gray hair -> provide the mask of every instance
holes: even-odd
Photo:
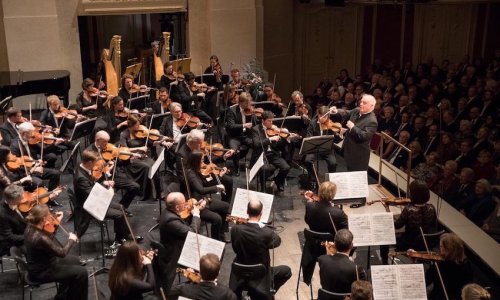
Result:
[[[204,132],[198,129],[192,129],[188,134],[186,138],[186,142],[189,143],[195,142],[199,142],[204,140],[205,136]]]
[[[8,204],[17,204],[16,200],[23,196],[24,190],[21,186],[15,184],[11,184],[6,187],[4,191],[4,195],[5,199]]]
[[[30,122],[24,122],[18,126],[18,129],[20,134],[32,131],[34,131],[35,128],[34,127]]]
[[[341,252],[345,252],[347,251],[351,248],[353,239],[353,236],[352,232],[347,229],[342,229],[338,231],[337,232],[334,239],[335,245],[336,249]]]
[[[293,91],[291,95],[291,97],[292,99],[296,97],[297,95],[301,97],[300,98],[304,99],[303,98],[303,95],[300,91],[296,90],[297,91]]]

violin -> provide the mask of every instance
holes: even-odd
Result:
[[[101,151],[101,155],[104,160],[108,161],[113,159],[117,157],[121,160],[126,160],[130,159],[131,156],[140,155],[141,158],[146,156],[145,155],[145,154],[134,153],[130,151],[128,147],[117,147],[112,144],[108,143],[105,149]]]
[[[411,251],[409,250],[405,252],[390,252],[389,255],[391,257],[395,257],[398,255],[402,255],[406,256],[415,260],[432,261],[436,262],[440,261],[444,261],[444,257],[441,254],[433,252],[427,252]]]
[[[315,194],[311,191],[306,191],[304,194],[305,197],[308,198],[312,199],[312,201],[317,202],[319,202],[320,199],[318,195]]]
[[[105,174],[110,172],[110,168],[107,164],[104,159],[101,159],[97,160],[93,167],[92,172],[92,176],[96,182],[97,181],[100,180],[104,173]]]
[[[32,120],[31,123],[34,127],[35,128],[35,132],[40,132],[43,128],[46,131],[54,133],[57,130],[55,129],[50,129],[50,126],[44,125],[43,126],[39,120]]]
[[[268,100],[271,101],[275,102],[275,104],[281,107],[285,107],[285,106],[281,97],[280,97],[275,93],[273,91],[273,93],[270,99]]]
[[[227,174],[227,168],[218,167],[215,163],[207,163],[209,164],[202,163],[201,167],[200,168],[200,173],[204,176],[210,176],[211,174],[215,175],[219,175],[223,172],[226,171]]]
[[[91,97],[97,97],[101,99],[107,99],[108,95],[107,91],[103,90],[100,90],[94,87],[91,91],[88,92],[88,95]]]
[[[335,243],[333,243],[329,241],[323,241],[325,242],[321,242],[321,246],[324,246],[326,250],[327,255],[333,256],[334,255],[337,253],[337,250],[334,244]]]
[[[201,150],[203,150],[207,156],[207,154],[212,154],[213,156],[220,157],[224,155],[224,153],[234,149],[230,149],[224,148],[224,146],[220,143],[209,144],[205,141],[204,140],[201,146]],[[239,151],[240,150],[235,150],[235,153],[238,153]]]
[[[388,199],[379,199],[371,201],[367,201],[366,203],[367,205],[371,205],[375,203],[380,202],[386,205],[391,205],[395,206],[400,205],[406,205],[411,203],[411,199],[407,198],[398,198],[390,199],[386,198]]]
[[[149,135],[149,139],[153,141],[157,141],[161,139],[162,141],[166,141],[168,140],[172,141],[173,139],[167,136],[161,135],[158,129],[152,129],[148,130],[145,126],[141,125],[140,124],[140,129],[134,133],[135,138],[139,138],[140,139],[145,138]]]
[[[255,115],[255,116],[260,118],[261,117],[263,112],[264,112],[264,109],[259,107],[260,108],[256,108],[252,106],[249,107],[245,109],[244,108],[244,112],[245,116],[250,116]]]
[[[266,134],[271,137],[274,136],[278,135],[283,138],[286,138],[290,136],[290,132],[285,128],[269,128],[267,129],[266,130]]]
[[[192,92],[199,93],[203,93],[210,92],[216,90],[216,88],[214,87],[208,87],[207,84],[203,83],[198,83],[194,82],[191,86],[190,88]]]
[[[28,169],[32,168],[34,164],[35,161],[30,157],[26,155],[22,157],[18,157],[11,153],[9,153],[7,159],[6,165],[8,170],[13,171],[14,171],[18,170],[21,166],[25,166]]]
[[[187,126],[192,129],[194,129],[198,127],[198,126],[202,126],[211,127],[211,125],[209,124],[202,123],[199,117],[193,116],[190,115],[186,113],[182,113],[182,116],[176,121],[176,125],[180,128]]]
[[[35,145],[43,141],[44,145],[50,145],[54,144],[57,140],[61,140],[66,141],[66,139],[55,137],[53,133],[49,132],[43,132],[43,133],[34,131],[28,142],[31,145]]]
[[[48,192],[47,188],[43,187],[39,187],[33,192],[29,192],[25,191],[23,194],[23,200],[18,204],[18,208],[20,212],[24,213],[28,212],[37,204],[45,204],[49,201],[51,194],[58,194],[66,188],[65,186],[60,186],[50,192]]]
[[[79,115],[76,110],[71,110],[66,108],[62,106],[61,105],[56,113],[55,111],[55,116],[58,120],[59,119],[65,118],[69,120],[73,120],[77,118],[78,117],[85,117],[80,115]]]
[[[334,122],[330,119],[326,119],[326,121],[322,122],[320,122],[320,129],[323,131],[330,130],[336,133],[339,133],[341,130],[342,126],[340,123],[336,122]]]
[[[129,91],[129,93],[148,93],[152,88],[149,87],[145,85],[141,85],[133,84],[132,88]]]
[[[43,230],[48,233],[51,234],[52,234],[56,231],[60,224],[60,222],[52,213],[48,213],[48,218],[45,223],[43,227]]]
[[[306,105],[304,104],[302,104],[298,106],[297,111],[298,115],[308,115],[309,113],[309,111]]]
[[[149,133],[149,132],[146,126],[142,125],[139,125],[139,129],[137,131],[133,132],[132,130],[130,134],[132,139],[142,139],[147,137]]]
[[[182,268],[176,268],[176,272],[181,274],[190,281],[194,283],[200,283],[201,281],[201,275],[197,272],[188,269]]]
[[[248,218],[244,218],[235,216],[227,215],[226,217],[226,221],[230,222],[234,222],[236,224],[244,224],[248,223]]]
[[[207,200],[207,198],[204,198],[199,201],[194,198],[191,198],[186,200],[186,203],[183,211],[181,211],[179,215],[181,219],[185,220],[191,216],[191,212],[194,206],[197,206],[201,204],[202,202]]]
[[[134,109],[135,110],[130,110],[127,108],[122,109],[124,110],[115,113],[115,116],[117,116],[121,118],[128,118],[130,114],[131,115],[137,115],[141,118],[145,117],[146,115],[146,113],[142,113]]]

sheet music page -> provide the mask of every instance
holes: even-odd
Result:
[[[99,221],[103,221],[112,199],[114,194],[114,190],[105,188],[105,187],[98,183],[95,183],[92,189],[83,206],[84,209],[95,218],[99,220]]]
[[[371,275],[373,290],[373,298],[376,300],[397,300],[404,299],[400,297],[400,293],[398,277],[397,272],[396,265],[371,265]]]
[[[382,212],[384,213],[362,214],[352,214],[348,215],[348,221],[349,229],[353,234],[353,242],[354,246],[390,245],[392,244],[396,244],[394,224],[392,213]]]
[[[193,232],[188,232],[180,257],[179,256],[178,264],[191,268],[199,272],[199,261],[200,257],[208,253],[212,253],[218,256],[221,261],[225,245],[225,243],[220,241],[215,240],[202,235],[197,234]],[[198,250],[198,244],[199,246],[199,253]]]
[[[264,153],[262,153],[254,165],[251,169],[249,173],[248,183],[249,182],[251,182],[260,169],[264,164],[264,159],[263,157]]]
[[[164,153],[165,149],[164,147],[156,160],[149,170],[148,178],[151,179],[152,179],[155,174],[163,161],[164,161]]]
[[[193,299],[180,296],[179,295],[178,300],[193,300]]]
[[[234,198],[231,216],[234,216],[244,218],[248,218],[247,210],[249,199],[259,199],[263,205],[262,216],[260,221],[266,223],[269,221],[272,206],[274,198],[274,195],[270,194],[253,191],[240,188],[237,188]]]
[[[394,224],[393,213],[382,212],[384,213],[372,213],[370,216],[371,223],[371,227],[372,245],[391,245],[396,244],[395,229]]]
[[[400,299],[423,300],[427,299],[423,264],[407,264],[405,265],[376,265],[371,267],[371,272],[374,299],[379,300],[396,300]]]
[[[355,247],[360,246],[366,246],[371,245],[372,241],[371,231],[370,226],[371,228],[370,214],[353,214],[348,216],[348,223],[349,229],[353,235],[353,244]]]
[[[346,172],[328,173],[329,181],[334,182],[337,186],[337,191],[335,199],[343,199],[364,198],[368,198],[369,193],[368,186],[367,171],[355,171],[353,172]]]

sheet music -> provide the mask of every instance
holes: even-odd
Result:
[[[337,186],[337,191],[335,199],[344,199],[363,198],[367,198],[369,194],[368,189],[368,180],[366,171],[355,171],[353,172],[346,172],[328,173],[329,181],[334,182]]]
[[[390,245],[392,244],[396,244],[395,231],[393,217],[393,213],[382,212],[384,213],[360,214],[354,214],[348,215],[348,221],[349,229],[353,234],[353,242],[354,246]]]
[[[178,300],[193,300],[193,299],[180,296],[179,295]]]
[[[244,189],[240,188],[237,188],[234,199],[231,214],[231,216],[239,217],[244,218],[248,218],[247,210],[249,199],[259,199],[263,205],[261,221],[267,223],[269,219],[274,198],[274,195]]]
[[[113,189],[108,189],[98,183],[95,183],[92,189],[83,206],[84,209],[95,218],[100,221],[103,221],[110,204],[113,197],[114,193]]]
[[[248,182],[251,182],[260,169],[264,164],[264,153],[261,153],[261,154],[258,159],[254,165],[251,169],[249,173],[249,177]]]
[[[371,272],[374,299],[379,300],[397,300],[401,299],[422,300],[427,299],[423,264],[406,264],[404,265],[376,265],[371,267]]]
[[[149,170],[148,177],[150,179],[152,179],[155,174],[163,161],[164,161],[164,153],[165,149],[164,147],[158,156],[158,157],[152,166]]]
[[[200,257],[208,253],[212,253],[218,256],[221,261],[222,259],[222,255],[225,247],[225,243],[220,241],[215,240],[202,235],[197,234],[193,232],[188,232],[181,254],[178,261],[178,264],[199,271],[199,261]],[[199,244],[199,253],[198,250],[198,242]]]

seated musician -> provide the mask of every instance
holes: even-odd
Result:
[[[108,125],[107,130],[110,134],[111,139],[111,143],[119,142],[121,131],[125,130],[128,126],[127,119],[129,115],[126,110],[124,104],[124,100],[119,96],[117,96],[113,98],[112,97],[110,109],[107,112],[105,119]]]
[[[122,197],[120,203],[124,208],[127,216],[131,217],[133,215],[128,210],[128,208],[133,200],[134,200],[135,196],[139,194],[140,186],[138,182],[134,181],[132,177],[126,170],[123,165],[119,164],[115,167],[119,168],[114,172],[114,161],[107,162],[107,164],[109,173],[102,176],[109,178],[108,179],[113,177],[112,174],[114,174],[114,188],[118,190],[123,190],[124,192]],[[105,151],[109,143],[110,138],[109,134],[105,131],[98,131],[95,136],[95,142],[87,147],[86,150],[89,150],[98,153],[99,159],[103,159],[103,151]]]
[[[347,215],[337,206],[331,204],[336,195],[337,187],[335,183],[329,181],[325,181],[319,186],[318,200],[314,201],[311,197],[313,193],[312,191],[308,191],[304,194],[307,200],[304,219],[310,230],[318,232],[330,233],[333,237],[339,229],[348,229],[348,222]],[[307,251],[311,255],[306,255],[307,259],[303,259],[301,263],[303,270],[303,278],[305,283],[310,284],[316,263],[316,258],[326,253],[325,247],[319,244],[311,243],[306,239],[306,245],[304,245],[303,251]]]
[[[270,83],[266,83],[264,86],[264,94],[256,99],[254,100],[257,102],[265,101],[269,101],[274,102],[273,108],[271,110],[274,114],[277,117],[281,117],[283,114],[283,109],[285,106],[283,103],[282,99],[275,93],[274,88],[274,84]]]
[[[217,87],[218,90],[222,90],[223,85],[222,81],[223,71],[219,62],[219,58],[215,55],[211,55],[209,59],[210,65],[205,69],[204,74],[212,74],[214,75]]]
[[[334,130],[337,129],[331,126],[332,122],[329,115],[327,113],[329,109],[327,106],[320,106],[318,110],[316,115],[311,122],[310,122],[305,135],[307,137],[330,135],[334,137],[333,141],[336,143],[342,139],[340,137]],[[331,151],[330,153],[308,154],[304,155],[304,162],[306,166],[311,182],[314,188],[316,180],[313,165],[316,160],[325,160],[327,165],[327,169],[330,174],[336,172],[337,163],[336,161],[335,152]]]
[[[94,118],[100,116],[103,112],[103,101],[99,94],[100,92],[95,86],[95,84],[93,80],[89,78],[85,78],[82,83],[82,91],[78,94],[76,99],[77,109],[79,113],[89,118]],[[108,95],[102,94],[106,96]]]
[[[120,139],[119,144],[128,148],[128,149],[133,155],[127,160],[121,160],[121,163],[125,166],[127,172],[134,181],[140,184],[142,190],[140,191],[143,198],[143,200],[155,199],[156,197],[155,181],[148,177],[150,169],[155,162],[150,158],[146,156],[149,155],[148,148],[153,146],[153,141],[144,136],[145,137],[140,136],[138,132],[143,129],[146,129],[135,116],[131,115],[127,120],[128,128],[124,130],[120,133]],[[146,140],[148,140],[148,144],[146,146]]]
[[[121,87],[118,93],[118,96],[128,103],[128,100],[133,97],[133,94],[138,92],[138,89],[136,89],[137,85],[135,84],[134,83],[134,77],[128,74],[126,74],[122,76],[121,83]]]
[[[281,238],[271,229],[260,222],[263,206],[259,200],[255,199],[251,199],[248,203],[247,212],[249,219],[247,223],[234,225],[231,229],[231,239],[232,247],[236,255],[234,262],[247,265],[263,264],[269,275],[273,277],[274,286],[270,288],[277,292],[280,287],[288,281],[292,275],[290,267],[283,265],[271,267],[269,250],[279,246],[281,243]],[[256,282],[257,290],[249,292],[252,299],[263,299],[261,295],[268,295],[271,291],[263,289],[268,276],[265,276]],[[229,287],[238,294],[238,287],[239,275],[232,270],[230,276]]]
[[[96,178],[95,170],[95,166],[99,159],[98,153],[90,150],[84,150],[81,158],[81,162],[78,168],[76,168],[73,180],[74,190],[76,198],[75,216],[76,220],[76,228],[75,230],[78,237],[83,236],[88,228],[92,217],[87,211],[82,208],[95,184],[98,183],[108,188],[112,188],[114,185],[114,181],[108,180],[104,174],[99,174],[100,178]],[[106,218],[113,219],[114,223],[115,239],[111,248],[115,248],[119,246],[123,239],[133,239],[128,230],[125,219],[119,204],[112,201],[106,213]],[[135,240],[142,240],[142,236],[136,236]]]
[[[195,80],[195,76],[192,72],[184,73],[184,79],[178,77],[178,82],[176,85],[172,85],[171,95],[170,95],[173,101],[179,102],[182,106],[183,111],[193,115],[199,117],[203,123],[209,124],[213,124],[212,118],[208,114],[202,110],[198,108],[198,102],[205,98],[205,92],[194,91],[190,88],[194,85]]]
[[[207,253],[201,257],[199,262],[201,281],[200,283],[186,283],[178,285],[172,288],[169,293],[169,299],[177,300],[179,296],[185,297],[189,299],[208,300],[236,300],[237,298],[233,291],[226,287],[222,286],[216,281],[219,274],[221,264],[219,258],[214,253]]]
[[[176,161],[177,174],[182,178],[184,177],[182,173],[182,164],[186,165],[191,159],[193,152],[198,151],[198,152],[202,151],[201,147],[204,141],[205,137],[204,133],[200,130],[195,129],[190,131],[186,137],[186,143],[181,146],[177,153],[177,163]],[[225,174],[219,177],[221,182],[224,187],[225,193],[221,197],[222,200],[228,203],[232,200],[233,181],[232,177]],[[232,156],[235,150],[229,150],[223,155],[223,159],[226,159]],[[207,155],[204,162],[209,163],[210,157]],[[214,157],[211,162],[216,162]]]
[[[26,226],[25,220],[21,213],[18,209],[18,205],[23,201],[23,195],[24,191],[23,188],[15,184],[11,184],[7,186],[3,192],[3,200],[0,205],[0,253],[2,256],[9,253],[10,248],[14,246],[20,248],[25,252],[24,247],[24,233]]]
[[[111,298],[115,300],[126,299],[143,299],[143,294],[154,290],[155,286],[155,276],[151,262],[154,253],[151,251],[142,253],[138,245],[132,241],[127,241],[120,246],[115,257],[112,265],[109,271],[108,285],[112,293]]]
[[[242,92],[248,85],[248,82],[242,79],[241,76],[239,69],[235,68],[231,70],[230,77],[231,77],[229,82],[228,83],[229,86],[235,88],[238,92]]]
[[[190,156],[189,160],[186,164],[186,184],[188,184],[192,197],[199,200],[204,197],[210,197],[211,194],[220,193],[226,193],[224,185],[219,183],[215,178],[216,175],[212,174],[204,175],[201,168],[204,165],[203,160],[204,154],[201,152],[193,151]],[[228,225],[225,219],[229,212],[229,202],[221,201],[216,199],[212,199],[200,206],[200,219],[211,223],[211,237],[218,240],[225,241],[224,232],[228,230]],[[223,169],[221,175],[225,172]]]
[[[286,114],[286,116],[301,116],[302,120],[303,120],[304,128],[307,128],[311,119],[313,116],[313,110],[312,110],[310,105],[304,102],[304,97],[302,93],[300,91],[296,90],[296,91],[292,92],[291,96],[293,103],[288,110]]]
[[[341,229],[336,232],[333,246],[335,247],[336,251],[333,255],[327,254],[323,255],[318,258],[321,286],[325,290],[336,293],[349,293],[351,290],[351,284],[355,281],[360,279],[365,281],[366,277],[365,271],[361,267],[356,265],[350,258],[349,255],[353,247],[353,234],[347,229]]]
[[[404,207],[399,217],[394,222],[396,230],[405,227],[404,233],[399,237],[397,237],[397,241],[396,247],[400,252],[411,248],[415,250],[422,251],[426,250],[425,245],[420,230],[421,227],[425,234],[437,232],[437,216],[435,208],[432,204],[428,203],[430,197],[430,193],[426,183],[422,181],[414,180],[409,187],[411,203]],[[380,246],[380,253],[383,265],[388,263],[388,246]],[[427,241],[429,248],[433,246],[433,241]]]
[[[27,267],[30,280],[40,283],[58,282],[59,286],[55,299],[61,299],[86,300],[88,295],[88,276],[86,268],[80,265],[78,257],[69,254],[70,250],[78,240],[76,235],[72,233],[68,233],[69,237],[63,247],[55,238],[55,234],[51,233],[55,218],[60,222],[63,216],[61,212],[56,216],[52,216],[47,206],[43,204],[39,204],[32,208],[29,214],[26,218],[28,225],[25,230],[24,237],[26,249],[26,255]]]
[[[33,135],[35,128],[31,123],[26,122],[19,125],[18,129],[19,131],[19,137],[13,140],[10,146],[11,153],[18,157],[23,156],[27,157],[29,160],[36,161],[30,171],[34,178],[38,178],[49,181],[48,186],[48,190],[51,191],[55,189],[59,184],[60,178],[60,171],[53,168],[57,159],[56,153],[48,153],[48,148],[44,149],[43,157],[39,157],[42,155],[42,147],[40,143],[33,145],[29,144],[29,141]],[[58,206],[57,202],[53,201],[48,203]],[[57,140],[56,139],[55,144],[61,141]],[[43,160],[43,163],[35,160]]]
[[[251,129],[253,125],[253,115],[250,104],[252,100],[251,94],[244,92],[239,95],[238,105],[229,108],[226,115],[226,123],[225,121],[228,137],[228,146],[232,149],[237,149],[240,151],[233,155],[233,169],[235,172],[235,176],[239,176],[239,163],[240,159],[245,157],[253,142]]]
[[[31,175],[26,175],[26,172],[19,166],[18,170],[12,170],[8,166],[7,162],[9,161],[10,153],[10,148],[4,145],[0,145],[0,200],[1,198],[1,193],[5,188],[11,184],[22,185],[25,183],[33,181]],[[19,161],[15,163],[19,165]]]
[[[200,211],[198,207],[193,205],[191,213],[191,225],[181,218],[181,214],[186,210],[186,200],[183,194],[178,192],[174,192],[169,194],[165,199],[166,203],[166,207],[161,216],[159,228],[161,244],[165,247],[165,252],[169,254],[168,256],[158,256],[159,263],[161,267],[160,269],[162,274],[159,274],[161,279],[163,289],[166,293],[169,291],[175,279],[177,263],[181,253],[186,238],[189,231],[198,233],[200,221]]]
[[[462,240],[456,235],[452,233],[446,233],[441,236],[439,244],[440,254],[443,260],[436,262],[445,288],[449,299],[460,299],[461,290],[463,286],[473,281],[473,270],[470,262],[466,257],[464,251],[464,245]],[[433,289],[429,296],[430,300],[446,299],[443,290],[441,282],[435,266],[431,266],[425,276],[427,285],[433,285]]]
[[[12,142],[18,135],[17,124],[23,123],[27,119],[23,118],[21,110],[17,108],[11,107],[5,113],[7,118],[4,123],[0,127],[0,132],[3,138],[4,139],[0,142],[4,145],[9,146]]]
[[[169,112],[169,108],[170,104],[172,101],[169,96],[169,92],[167,88],[163,87],[161,87],[158,92],[158,101],[153,102],[152,104],[153,114],[161,114]],[[153,128],[158,128],[154,126],[153,126]]]
[[[50,128],[54,129],[55,135],[63,137],[70,137],[72,131],[76,123],[84,118],[80,115],[73,115],[73,112],[65,112],[60,100],[58,96],[54,95],[49,95],[47,99],[48,108],[42,112],[40,118],[40,122]]]
[[[170,88],[171,84],[177,80],[177,75],[175,71],[174,73],[174,69],[172,63],[168,60],[164,65],[164,73],[161,78],[160,82],[160,86],[165,88],[169,90]]]
[[[369,281],[361,280],[357,280],[352,283],[350,292],[350,296],[346,297],[346,299],[344,300],[373,300],[373,289],[372,285]]]
[[[251,166],[256,161],[263,151],[265,151],[265,161],[267,160],[268,164],[278,169],[278,173],[275,177],[274,180],[279,191],[284,191],[285,180],[290,168],[290,166],[282,156],[282,152],[286,150],[287,139],[282,138],[278,135],[269,136],[266,130],[278,128],[273,123],[274,114],[269,111],[264,111],[262,115],[262,124],[255,125],[252,129],[252,142],[253,146],[252,161]],[[265,175],[266,177],[270,176],[272,172],[264,169]],[[266,169],[269,169],[268,165]]]

